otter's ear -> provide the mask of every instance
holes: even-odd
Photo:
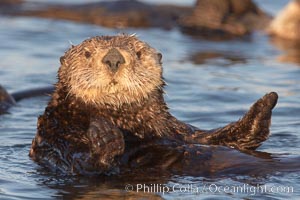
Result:
[[[62,65],[66,64],[65,63],[65,56],[61,56],[60,59],[61,66]]]
[[[162,54],[161,53],[157,53],[158,59],[160,64],[161,62],[162,64]]]

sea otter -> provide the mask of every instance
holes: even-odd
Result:
[[[283,39],[290,40],[295,43],[297,41],[299,45],[300,38],[299,40],[300,28],[300,0],[293,0],[288,3],[278,14],[271,22],[267,29],[267,31],[271,36],[275,36]]]
[[[278,96],[274,91],[259,99],[241,119],[224,127],[208,131],[202,130],[180,121],[170,114],[163,96],[165,83],[162,74],[162,55],[156,50],[133,35],[124,35],[114,36],[99,36],[88,39],[76,46],[72,46],[60,59],[61,65],[58,72],[58,81],[55,86],[55,90],[43,114],[38,118],[37,134],[33,140],[29,155],[34,160],[60,172],[74,174],[106,174],[115,171],[121,161],[128,161],[130,153],[135,151],[137,146],[149,146],[158,144],[164,146],[177,146],[191,144],[220,145],[231,147],[243,151],[256,149],[268,138],[272,110],[276,104]]]
[[[42,96],[47,94],[51,94],[54,90],[54,87],[52,86],[43,87],[15,92],[11,94],[8,93],[5,89],[5,88],[0,85],[0,115],[8,113],[8,109],[13,106],[17,104],[15,103],[26,98],[30,98],[38,96]]]

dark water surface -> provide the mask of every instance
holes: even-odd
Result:
[[[272,91],[278,92],[280,99],[273,113],[271,132],[270,138],[260,147],[259,151],[268,152],[288,160],[287,165],[298,164],[293,161],[294,157],[300,156],[300,64],[279,63],[276,59],[282,52],[271,44],[267,36],[258,32],[246,39],[220,42],[197,40],[181,34],[178,30],[166,31],[158,29],[127,29],[126,33],[136,33],[141,38],[163,53],[164,76],[168,84],[165,97],[173,114],[180,119],[203,129],[209,129],[219,127],[240,118],[254,101],[266,93]],[[267,174],[234,176],[224,174],[220,176],[191,176],[177,175],[166,177],[151,173],[147,178],[142,178],[134,173],[131,178],[113,177],[97,177],[91,178],[58,176],[43,169],[29,159],[28,154],[32,139],[35,135],[37,116],[42,113],[48,100],[47,97],[24,100],[10,110],[11,114],[0,116],[0,199],[95,199],[99,198],[108,199],[259,199],[300,199],[300,169],[293,172],[273,171]],[[56,82],[56,73],[59,66],[59,58],[71,44],[77,44],[89,37],[97,35],[117,34],[120,30],[108,29],[91,25],[86,25],[69,22],[25,17],[6,17],[0,16],[0,83],[11,92],[52,84]],[[201,64],[195,64],[187,59],[198,51],[204,54],[211,52],[220,56],[203,61]],[[286,1],[260,1],[261,6],[272,13],[276,13]],[[289,187],[290,191],[272,192],[255,192],[253,188],[258,184],[265,185],[269,188],[276,187]],[[156,193],[140,192],[126,192],[126,186],[130,190],[132,186],[136,187],[144,183],[150,187],[155,185],[158,190],[152,189]],[[248,191],[238,192],[224,190],[226,186],[233,186],[248,187]],[[168,188],[170,192],[163,194],[160,190]]]

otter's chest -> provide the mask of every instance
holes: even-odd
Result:
[[[150,136],[154,128],[152,124],[152,122],[155,117],[155,115],[150,111],[138,109],[130,108],[132,109],[122,108],[124,109],[112,110],[107,109],[105,110],[100,110],[99,115],[106,119],[119,128],[124,131],[129,132],[143,139],[146,135]]]

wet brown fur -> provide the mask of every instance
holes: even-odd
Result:
[[[149,146],[158,144],[168,146],[172,145],[197,144],[222,145],[242,150],[256,149],[268,137],[272,109],[277,103],[277,93],[269,93],[255,103],[243,118],[222,128],[209,131],[203,131],[180,121],[170,114],[163,97],[164,82],[162,76],[161,55],[147,44],[139,40],[135,36],[121,35],[118,36],[104,36],[88,39],[76,46],[71,47],[61,59],[61,66],[58,73],[58,80],[55,91],[43,115],[39,117],[37,134],[33,141],[30,156],[35,160],[61,172],[80,174],[108,173],[115,172],[121,161],[126,163],[132,153],[141,146]],[[102,60],[111,48],[117,49],[125,59],[125,63],[120,66],[117,72],[113,73]]]

